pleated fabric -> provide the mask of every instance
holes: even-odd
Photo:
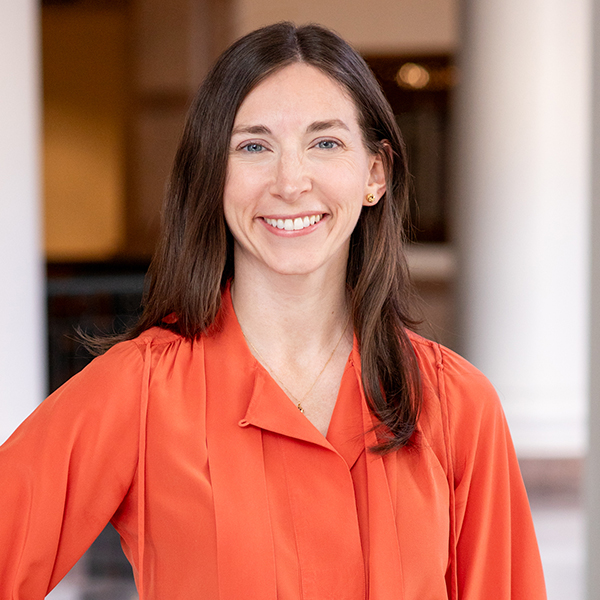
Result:
[[[328,434],[324,438],[300,412],[248,350],[226,290],[223,299],[221,329],[192,343],[165,329],[151,329],[137,339],[117,345],[48,398],[0,449],[0,600],[40,600],[60,580],[110,519],[118,530],[143,600],[240,600],[488,600],[541,600],[547,597],[528,504],[506,423],[496,393],[483,375],[451,351],[411,334],[423,381],[424,409],[411,446],[381,457],[368,451],[376,442],[376,421],[367,408],[360,380],[360,357],[356,342],[346,366]]]

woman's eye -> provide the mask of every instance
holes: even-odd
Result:
[[[265,148],[262,144],[256,143],[249,143],[241,147],[241,149],[247,151],[245,152],[256,153],[261,152],[266,149]]]
[[[323,140],[319,142],[318,142],[316,146],[317,148],[324,149],[333,149],[339,146],[339,145],[336,141],[332,140]]]

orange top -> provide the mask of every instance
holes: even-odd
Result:
[[[156,328],[131,341],[114,346],[48,398],[0,449],[0,599],[40,600],[66,573],[110,519],[119,532],[144,600],[241,600],[444,600],[541,600],[546,597],[537,546],[524,487],[499,401],[487,379],[459,356],[417,336],[412,336],[423,379],[424,405],[414,446],[380,457],[365,450],[376,442],[360,384],[360,361],[356,345],[349,357],[327,437],[323,437],[289,400],[247,348],[226,291],[223,303],[224,326],[220,332],[192,343],[171,332]]]

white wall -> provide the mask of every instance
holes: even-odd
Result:
[[[0,313],[3,317],[0,332],[0,441],[4,440],[15,427],[36,405],[43,397],[45,389],[45,350],[42,264],[39,206],[39,111],[38,2],[34,0],[0,0]]]

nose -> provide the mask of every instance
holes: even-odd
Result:
[[[291,151],[287,152],[282,152],[277,162],[272,185],[270,190],[273,195],[287,202],[294,202],[300,198],[304,193],[310,190],[311,186],[311,180],[305,166],[302,156],[296,152]]]

